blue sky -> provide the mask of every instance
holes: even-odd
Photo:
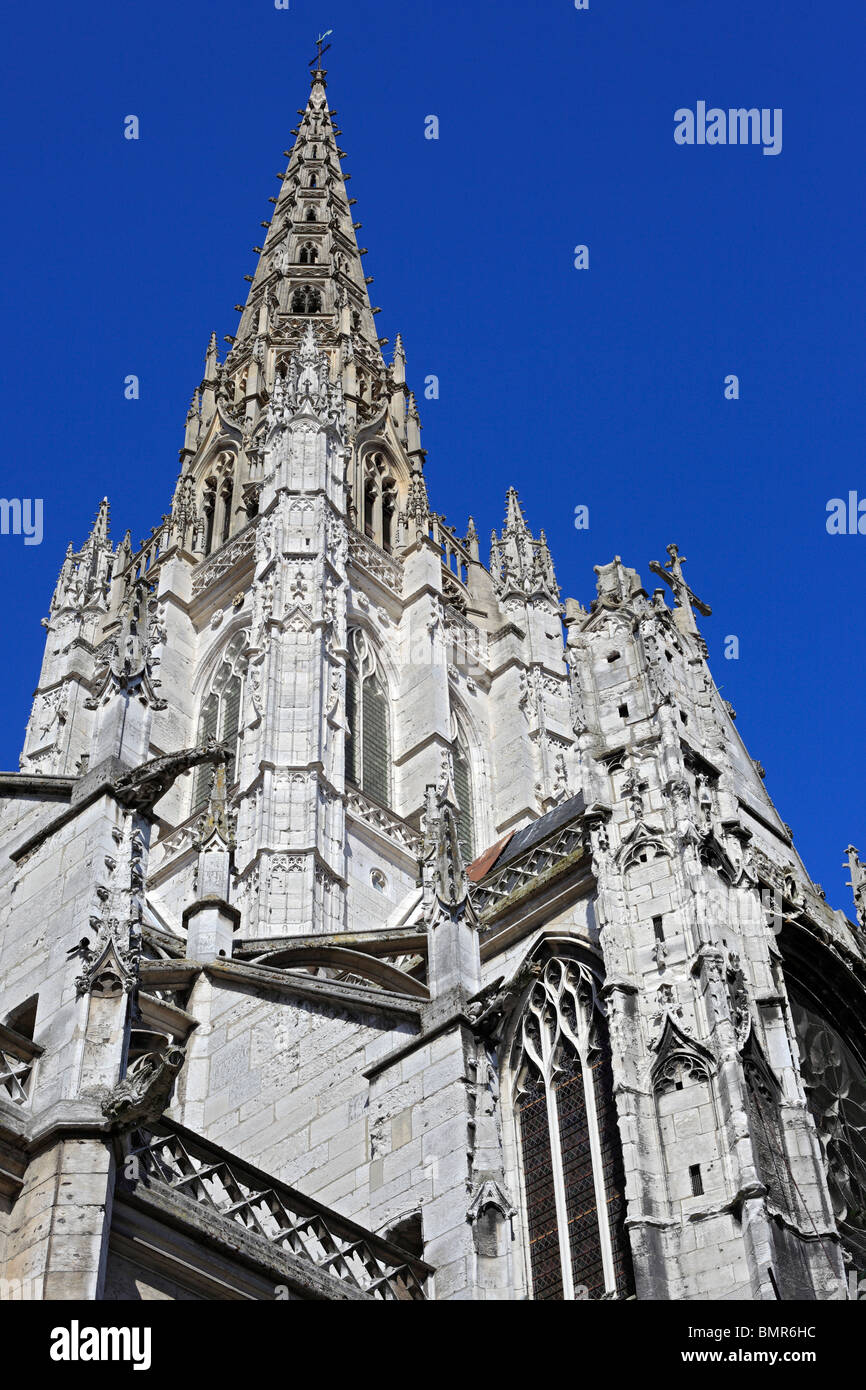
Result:
[[[0,97],[9,141],[3,222],[4,496],[45,498],[44,544],[0,535],[5,676],[0,693],[0,765],[15,768],[43,647],[43,617],[68,540],[81,545],[102,494],[111,496],[114,536],[143,537],[170,505],[188,400],[200,379],[208,333],[233,333],[278,173],[306,92],[316,33],[332,27],[328,96],[338,112],[382,335],[404,334],[411,385],[437,374],[441,399],[421,403],[431,502],[461,529],[472,512],[482,537],[501,524],[507,485],[518,487],[530,525],[546,528],[563,590],[587,603],[594,593],[593,566],[619,554],[654,587],[647,563],[678,542],[692,586],[715,610],[702,624],[714,677],[738,711],[738,726],[807,864],[833,904],[853,912],[841,860],[850,840],[866,852],[863,735],[866,719],[865,537],[826,534],[827,500],[865,489],[863,411],[862,9],[857,5],[731,0],[724,6],[603,0],[456,4],[295,0],[282,12],[269,0],[182,0],[172,6],[44,3],[6,13],[7,67]],[[678,147],[673,138],[675,109],[707,105],[783,108],[783,150],[774,158],[753,147]],[[138,143],[123,140],[123,118],[133,112],[142,124]],[[590,270],[574,270],[574,245],[589,245]],[[124,400],[126,374],[141,377],[141,399]],[[590,507],[588,531],[572,526],[576,504]],[[727,374],[739,376],[740,400],[724,400]],[[439,116],[440,140],[423,139],[427,115]],[[740,637],[740,659],[724,660],[727,635]]]

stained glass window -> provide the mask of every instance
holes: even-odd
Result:
[[[815,1121],[824,1156],[829,1189],[838,1228],[860,1280],[866,1280],[866,1065],[855,1049],[820,1009],[816,1001],[791,990],[791,1009],[800,1055],[800,1068],[809,1107]]]
[[[593,973],[580,962],[552,959],[533,988],[514,1042],[515,1104],[521,1153],[530,1267],[533,1297],[540,1300],[598,1299],[604,1296],[628,1296],[634,1285],[625,1219],[624,1179],[605,1023]]]
[[[241,654],[245,644],[244,634],[237,634],[227,649],[202,703],[198,727],[197,742],[200,746],[213,737],[226,747],[226,782],[230,787],[237,779],[237,760],[243,680]],[[206,805],[213,778],[213,765],[203,764],[196,770],[193,788],[191,814],[198,814]]]

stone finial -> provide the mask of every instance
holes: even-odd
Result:
[[[848,868],[851,876],[847,886],[852,888],[858,924],[866,932],[866,865],[861,864],[858,851],[852,844],[846,848],[847,864],[842,866]]]
[[[220,749],[218,759],[214,764],[213,778],[206,807],[196,827],[194,842],[194,847],[201,852],[207,853],[220,851],[229,852],[235,848],[235,817],[228,807],[227,792],[226,760],[224,750]]]
[[[467,900],[469,886],[458,838],[456,819],[456,801],[450,777],[435,785],[427,785],[425,803],[424,845],[422,852],[422,877],[428,908],[433,909],[433,899],[449,909],[457,908]]]
[[[616,605],[627,602],[642,592],[640,578],[636,571],[623,565],[619,555],[615,555],[613,561],[601,566],[594,566],[594,571],[597,577],[597,590],[598,598],[601,602]]]
[[[524,598],[540,596],[559,607],[559,588],[556,581],[552,560],[544,532],[536,540],[527,526],[516,490],[512,487],[507,491],[505,523],[500,538],[492,532],[490,569],[496,593],[500,599],[514,594]]]

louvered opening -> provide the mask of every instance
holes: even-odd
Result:
[[[465,863],[470,864],[474,856],[474,831],[469,763],[462,748],[458,744],[453,752],[454,786],[458,804],[457,827],[458,840]]]
[[[390,797],[388,714],[386,697],[376,678],[370,678],[364,682],[362,702],[362,778],[361,789],[387,807]]]
[[[209,738],[216,737],[219,708],[219,698],[215,692],[211,692],[204,702],[201,713],[197,741],[199,745],[205,744]],[[196,769],[192,802],[191,813],[196,814],[203,810],[207,800],[213,776],[213,767],[209,764],[202,764]]]

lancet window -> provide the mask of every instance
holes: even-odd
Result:
[[[363,481],[363,528],[365,534],[389,553],[393,551],[396,541],[397,497],[397,484],[386,455],[380,451],[367,456],[364,462]]]
[[[245,635],[239,632],[231,641],[202,701],[198,725],[197,744],[201,745],[213,737],[227,749],[226,782],[229,787],[236,781],[238,761],[241,705],[245,663],[242,655],[245,644]],[[213,767],[205,763],[196,770],[193,791],[191,814],[197,814],[206,804],[213,776]]]
[[[469,864],[474,856],[475,835],[470,761],[463,732],[458,723],[455,740],[452,745],[452,759],[454,779],[454,790],[456,795],[458,808],[457,823],[457,836],[464,862]]]
[[[626,1212],[623,1166],[616,1117],[609,1044],[597,980],[587,965],[572,959],[552,958],[532,988],[515,1036],[513,1053],[514,1105],[522,1169],[531,1283],[535,1300],[598,1299],[606,1295],[624,1297],[632,1291],[633,1279],[628,1237],[623,1225]]]

